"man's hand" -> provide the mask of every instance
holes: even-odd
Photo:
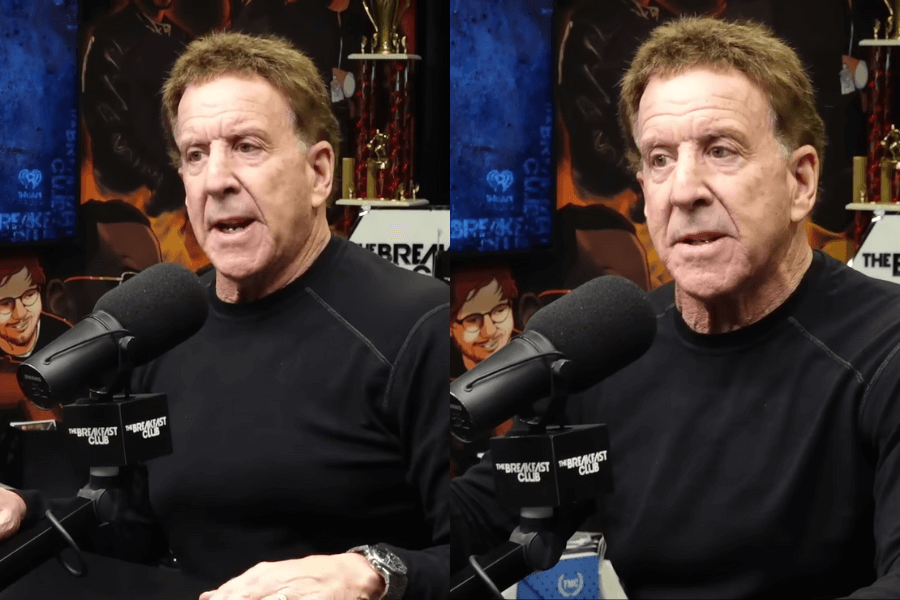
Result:
[[[243,574],[229,581],[216,590],[202,593],[199,600],[371,600],[380,598],[384,590],[384,580],[364,556],[356,553],[333,555],[313,555],[305,558],[275,562],[263,562],[251,568]]]
[[[16,493],[5,488],[0,487],[0,540],[10,537],[18,530],[26,512],[26,506],[23,498]]]

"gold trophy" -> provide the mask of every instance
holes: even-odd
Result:
[[[410,5],[410,0],[406,0],[403,9],[398,10],[399,0],[362,0],[363,6],[369,18],[377,31],[373,40],[373,50],[380,54],[392,54],[400,51],[396,44],[400,21]]]
[[[407,52],[407,39],[399,34],[399,25],[410,4],[410,0],[362,0],[366,12],[376,31],[367,50],[367,40],[363,38],[361,52],[349,56],[350,60],[357,61],[357,90],[354,99],[358,107],[359,118],[356,125],[355,156],[343,160],[343,196],[336,204],[402,207],[428,204],[427,200],[415,197],[419,187],[414,178],[414,156],[413,81],[416,63],[421,57]]]
[[[889,14],[885,28],[885,39],[896,40],[900,39],[900,23],[898,23],[898,18],[900,18],[900,0],[893,0],[890,3],[888,0],[884,0],[884,3],[887,7]]]
[[[880,178],[881,186],[880,203],[885,204],[890,204],[898,202],[898,172],[897,168],[900,163],[900,130],[897,130],[892,123],[888,133],[881,142],[884,151],[880,165],[881,169]]]

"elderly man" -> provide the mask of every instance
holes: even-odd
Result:
[[[185,185],[187,210],[195,236],[215,268],[201,279],[209,290],[209,318],[197,335],[135,374],[135,389],[168,394],[174,454],[149,462],[149,505],[166,535],[174,560],[186,574],[209,583],[200,600],[332,598],[429,598],[446,596],[449,552],[447,361],[448,288],[443,282],[399,268],[369,252],[329,233],[324,211],[332,189],[338,129],[325,88],[312,61],[280,39],[224,33],[198,39],[180,56],[163,90],[164,121],[172,154]]]
[[[608,541],[608,554],[630,597],[833,597],[854,593],[858,597],[900,597],[900,406],[900,287],[864,277],[824,254],[812,251],[806,240],[806,221],[816,198],[824,144],[823,125],[814,107],[812,87],[796,55],[762,26],[691,18],[663,25],[642,45],[623,80],[620,115],[646,201],[646,216],[652,240],[675,281],[649,294],[657,313],[658,335],[645,356],[569,403],[569,422],[608,424],[614,492],[596,499],[597,513],[588,527],[602,530]],[[467,555],[482,552],[507,537],[516,520],[492,500],[490,463],[487,459],[451,483],[452,571],[463,567]]]

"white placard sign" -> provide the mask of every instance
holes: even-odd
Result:
[[[900,214],[888,213],[882,216],[875,216],[869,232],[855,256],[849,263],[852,268],[874,278],[900,283]]]
[[[449,207],[436,206],[423,209],[397,208],[375,208],[362,215],[349,239],[353,242],[404,268],[428,275],[434,276],[438,253],[447,250],[450,239],[450,212]]]

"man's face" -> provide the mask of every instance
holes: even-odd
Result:
[[[642,96],[635,126],[636,141],[643,161],[637,176],[645,194],[645,213],[652,242],[681,290],[695,298],[711,299],[759,282],[758,278],[775,271],[792,238],[791,224],[801,221],[807,214],[791,202],[797,191],[797,181],[790,166],[801,151],[786,159],[774,135],[768,101],[760,89],[736,69],[722,73],[699,68],[667,79],[652,78]]]
[[[232,282],[272,282],[287,278],[310,235],[313,225],[314,210],[323,206],[331,186],[316,185],[318,161],[308,157],[320,156],[323,148],[331,149],[327,142],[319,142],[308,149],[295,133],[289,105],[283,95],[261,77],[223,76],[208,83],[188,86],[179,105],[175,136],[183,158],[180,173],[185,185],[187,210],[196,239],[221,276]]]
[[[511,337],[514,323],[510,300],[502,298],[502,291],[496,279],[486,286],[481,288],[467,301],[463,305],[456,316],[457,321],[451,324],[451,333],[456,344],[465,357],[477,364],[507,344]],[[475,330],[474,322],[479,320],[477,315],[481,315],[481,326]],[[491,318],[492,311],[497,322]],[[469,322],[468,330],[464,322]]]
[[[42,303],[37,285],[32,284],[31,275],[24,267],[21,271],[12,275],[0,288],[0,338],[5,342],[4,347],[13,346],[13,355],[22,355],[28,352],[36,334],[42,307]],[[25,305],[32,301],[30,306]],[[12,310],[7,313],[8,308]]]

